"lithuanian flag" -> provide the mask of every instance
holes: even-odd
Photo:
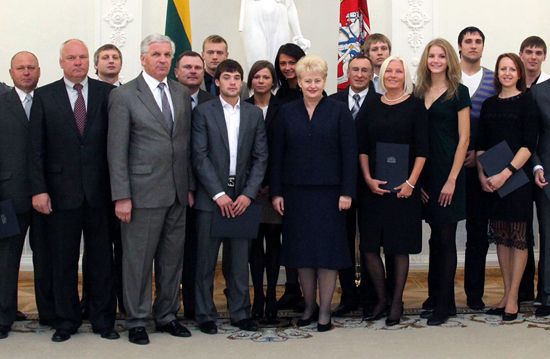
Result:
[[[167,5],[165,35],[169,36],[174,42],[176,46],[176,51],[169,76],[174,79],[173,68],[175,63],[175,59],[183,52],[191,49],[191,30],[190,13],[189,0],[168,0]]]

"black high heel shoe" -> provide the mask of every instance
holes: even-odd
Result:
[[[391,314],[388,315],[388,317],[385,321],[386,326],[392,326],[396,325],[400,323],[401,316],[402,316],[404,312],[404,308],[402,304],[399,312],[399,316],[396,318],[391,318]],[[390,312],[391,313],[391,309]]]
[[[317,331],[320,332],[325,332],[330,331],[333,327],[331,320],[330,318],[329,321],[327,324],[323,324],[319,323],[317,325]]]
[[[302,319],[301,318],[297,320],[296,325],[299,327],[307,326],[311,324],[313,322],[318,320],[319,314],[319,307],[317,306],[310,316],[308,318]]]
[[[508,313],[504,311],[502,315],[502,321],[512,321],[516,320],[518,316],[519,310],[515,313]]]

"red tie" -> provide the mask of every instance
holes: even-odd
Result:
[[[83,85],[78,83],[74,85],[74,88],[78,93],[76,101],[74,107],[74,115],[76,124],[78,129],[81,136],[83,135],[86,123],[86,108],[84,98],[82,92]]]

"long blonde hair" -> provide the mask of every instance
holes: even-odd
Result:
[[[461,70],[458,57],[452,45],[446,40],[442,38],[436,38],[429,42],[426,46],[422,54],[417,71],[417,77],[415,89],[415,95],[418,97],[423,98],[432,85],[431,72],[428,68],[428,55],[431,47],[436,46],[442,48],[445,54],[447,62],[446,75],[448,89],[445,98],[447,100],[451,99],[456,96],[461,80]]]

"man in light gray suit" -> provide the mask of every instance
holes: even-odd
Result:
[[[214,211],[220,211],[224,217],[235,217],[243,214],[255,198],[263,180],[267,164],[268,151],[262,110],[240,99],[239,94],[241,89],[243,72],[242,68],[236,61],[228,59],[218,65],[214,78],[220,92],[219,97],[198,106],[193,113],[192,148],[192,159],[197,181],[196,202],[198,243],[196,277],[196,319],[202,332],[209,334],[217,333],[216,319],[217,315],[213,299],[213,282],[219,248],[222,241],[224,246],[223,266],[228,288],[228,305],[232,324],[242,330],[255,331],[258,327],[250,317],[250,302],[248,286],[248,254],[250,238],[220,238],[210,236],[212,217],[219,214]]]
[[[192,334],[175,319],[179,301],[179,286],[181,275],[184,246],[186,206],[194,201],[190,192],[193,188],[189,143],[190,139],[191,108],[189,91],[180,84],[167,78],[175,49],[174,44],[169,37],[162,35],[149,35],[141,42],[141,62],[144,70],[137,78],[112,91],[109,101],[108,157],[112,192],[117,217],[123,222],[121,226],[123,253],[123,292],[126,311],[126,324],[129,329],[129,341],[136,344],[149,344],[149,339],[145,327],[147,318],[151,311],[152,291],[151,287],[153,260],[155,264],[156,298],[152,309],[158,331],[167,332],[174,336],[186,337]]]
[[[539,263],[541,295],[542,305],[537,308],[535,312],[536,317],[550,316],[550,198],[544,193],[544,189],[549,185],[544,170],[550,168],[550,80],[546,80],[531,87],[531,91],[541,114],[541,120],[539,128],[539,138],[536,152],[532,155],[532,161],[534,165],[533,170],[535,182],[538,187],[535,192],[535,199],[539,224],[540,244],[540,252]]]

